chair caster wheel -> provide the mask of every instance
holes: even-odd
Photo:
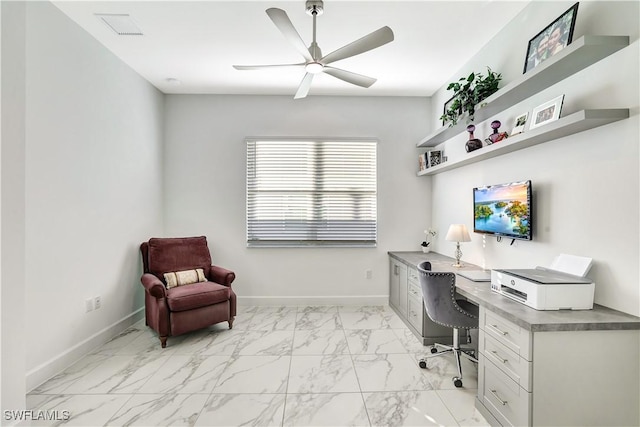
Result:
[[[423,369],[426,369],[427,368],[427,364],[425,360],[423,359],[422,358],[419,362],[419,367]]]
[[[463,384],[461,379],[456,377],[453,379],[454,385],[457,388],[461,388]]]
[[[437,353],[438,351],[436,347],[431,347],[430,352],[433,354]]]

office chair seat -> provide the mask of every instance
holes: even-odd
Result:
[[[426,359],[446,354],[453,353],[457,364],[458,375],[452,379],[456,387],[462,387],[462,379],[461,356],[465,357],[477,364],[474,349],[460,348],[459,337],[459,329],[477,329],[479,325],[479,310],[477,306],[463,299],[456,299],[456,274],[449,272],[432,272],[430,262],[423,262],[418,266],[419,278],[426,313],[434,323],[453,328],[453,345],[449,346],[438,343],[434,344],[431,350],[432,355],[420,360],[419,365],[422,369],[427,367]],[[437,352],[438,347],[444,348],[443,352]]]

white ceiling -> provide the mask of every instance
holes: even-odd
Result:
[[[281,34],[264,11],[272,6],[285,10],[305,43],[310,44],[312,37],[312,18],[305,14],[305,0],[270,1],[228,1],[210,0],[206,1],[53,1],[56,6],[137,72],[164,93],[214,94],[268,94],[293,96],[304,74],[303,70],[280,69],[253,71],[236,71],[231,65],[280,64],[303,62],[302,58]],[[325,0],[324,14],[317,18],[317,42],[325,55],[387,24],[394,31],[395,41],[374,50],[331,64],[336,67],[377,78],[377,82],[367,89],[352,85],[324,74],[316,75],[309,95],[392,96],[429,96],[452,78],[469,59],[527,5],[528,1],[501,1],[487,0],[465,1],[369,1]],[[99,13],[129,14],[145,35],[141,36],[119,36],[94,15]],[[166,80],[171,78],[180,80],[180,85],[173,85]]]

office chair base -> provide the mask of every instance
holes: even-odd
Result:
[[[445,345],[437,343],[434,343],[430,349],[430,353],[434,356],[427,356],[427,358],[436,357],[443,355],[447,353],[452,352],[456,349],[454,346]],[[458,348],[461,355],[465,357],[472,362],[477,363],[477,358],[475,349],[471,348]],[[438,352],[438,347],[442,347],[443,351]]]
[[[473,363],[479,363],[475,355],[475,349],[457,348],[436,343],[431,347],[430,352],[433,354],[419,360],[419,367],[423,369],[427,369],[427,359],[438,357],[453,352],[458,370],[458,376],[454,376],[452,379],[453,383],[456,388],[460,388],[463,386],[462,377],[462,371],[460,361],[461,355]],[[441,347],[445,350],[438,352],[438,351],[437,347]]]

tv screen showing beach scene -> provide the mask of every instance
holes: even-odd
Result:
[[[527,240],[531,240],[532,236],[531,211],[531,181],[524,181],[474,188],[473,192],[474,210],[474,232]]]

